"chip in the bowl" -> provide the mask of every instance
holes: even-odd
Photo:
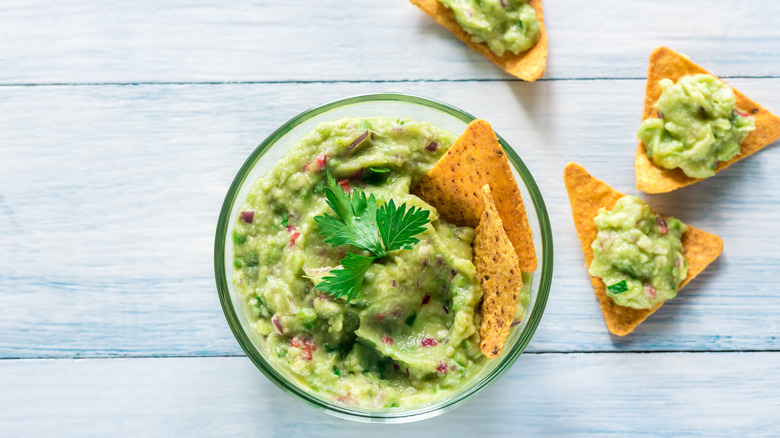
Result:
[[[416,186],[412,192],[436,208],[442,218],[457,225],[474,227],[478,225],[483,212],[483,202],[481,196],[481,189],[485,184],[489,184],[494,194],[497,209],[507,235],[513,246],[518,258],[520,271],[533,272],[538,264],[530,226],[519,188],[513,174],[508,160],[490,124],[483,120],[478,119],[471,122],[463,133],[446,153]]]
[[[494,201],[489,184],[479,189],[484,207],[479,223],[476,228],[473,244],[473,260],[483,291],[482,303],[480,312],[481,322],[479,333],[481,340],[480,348],[487,358],[495,358],[502,352],[517,308],[518,297],[522,286],[522,277],[517,267],[518,261],[512,245],[505,232]]]

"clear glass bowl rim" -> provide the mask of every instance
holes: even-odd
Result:
[[[283,124],[255,148],[239,170],[229,188],[221,209],[216,230],[214,250],[214,260],[216,284],[221,305],[228,323],[241,348],[260,371],[279,388],[317,409],[338,417],[363,422],[402,423],[430,418],[453,409],[481,393],[509,369],[526,348],[539,324],[546,305],[552,280],[553,260],[553,245],[551,228],[547,211],[540,191],[528,168],[516,153],[500,135],[496,134],[510,161],[521,177],[530,195],[539,222],[542,248],[540,283],[534,306],[528,316],[529,320],[516,343],[502,355],[500,364],[484,378],[456,396],[431,405],[427,405],[415,410],[377,412],[357,410],[327,402],[304,391],[268,365],[260,352],[256,349],[241,325],[229,289],[230,280],[226,276],[225,252],[231,212],[239,191],[250,171],[268,150],[292,129],[310,119],[328,111],[344,106],[370,102],[399,102],[415,104],[442,112],[467,123],[475,119],[471,114],[445,103],[418,96],[401,93],[374,93],[358,95],[330,102],[304,111]]]

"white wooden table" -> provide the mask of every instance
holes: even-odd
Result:
[[[780,112],[780,2],[770,0],[604,1],[548,0],[544,3],[551,49],[545,79],[532,84],[513,80],[405,1],[328,0],[276,1],[132,0],[118,3],[93,0],[4,0],[0,5],[0,436],[170,436],[181,435],[394,437],[411,434],[427,436],[614,435],[780,435],[780,149],[776,144],[705,182],[666,195],[644,196],[660,211],[722,236],[726,250],[719,260],[626,339],[608,335],[587,277],[561,177],[565,162],[576,161],[623,192],[634,193],[633,157],[644,92],[647,57],[654,46],[665,45],[684,53],[776,113]],[[549,209],[555,241],[555,275],[545,316],[527,351],[498,383],[461,408],[428,421],[398,426],[359,424],[336,419],[304,406],[269,383],[244,355],[226,325],[216,294],[212,264],[213,236],[219,208],[231,179],[251,150],[278,125],[305,109],[337,98],[377,91],[406,92],[444,101],[485,119],[516,148],[536,178]]]

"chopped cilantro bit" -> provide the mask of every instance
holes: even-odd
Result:
[[[233,241],[235,245],[242,245],[246,243],[247,237],[236,230],[234,228],[233,233]]]
[[[285,212],[282,219],[282,226],[288,226],[289,222],[289,212]]]
[[[415,312],[408,317],[406,318],[405,322],[408,326],[412,327],[414,323],[417,315]]]
[[[333,369],[333,374],[337,376],[338,377],[340,377],[340,372],[338,368],[334,364]]]
[[[622,293],[627,291],[628,289],[626,280],[622,280],[622,281],[614,284],[608,287],[608,290],[613,293],[616,294]]]

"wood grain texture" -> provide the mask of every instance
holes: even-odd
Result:
[[[6,436],[250,436],[279,437],[302,436],[376,437],[419,436],[423,437],[462,436],[514,437],[519,436],[732,436],[736,429],[743,436],[771,436],[778,428],[777,410],[780,400],[780,353],[717,353],[683,354],[661,353],[657,354],[554,354],[524,355],[500,381],[462,407],[421,423],[398,425],[358,424],[334,418],[303,405],[271,384],[246,358],[214,358],[0,361],[0,375],[15,377],[0,380],[0,423]]]
[[[645,80],[641,80],[552,81],[530,84],[515,82],[413,83],[266,84],[0,87],[0,308],[0,358],[240,354],[219,308],[212,272],[213,234],[220,205],[231,179],[253,147],[281,123],[313,105],[354,94],[392,90],[419,94],[451,103],[485,119],[516,149],[537,179],[549,211],[555,238],[555,274],[545,316],[528,350],[537,351],[777,350],[780,331],[777,274],[780,263],[780,230],[776,225],[780,209],[780,150],[775,144],[708,180],[669,195],[644,196],[657,210],[724,237],[725,254],[625,340],[609,336],[588,282],[561,175],[565,162],[575,161],[623,192],[635,195],[633,167],[634,135],[640,119]],[[730,82],[771,109],[780,107],[780,79],[734,79]]]
[[[243,0],[228,2],[193,0],[104,2],[96,0],[57,0],[43,3],[24,0],[5,0],[0,5],[0,83],[61,83],[233,81],[275,81],[508,79],[512,77],[476,53],[408,2],[400,0],[383,2],[306,0],[293,2]],[[644,78],[647,57],[652,48],[663,44],[689,55],[719,76],[779,76],[780,68],[775,60],[780,58],[780,2],[727,0],[677,2],[674,6],[653,0],[606,0],[594,3],[577,0],[555,0],[544,4],[550,49],[546,78]]]

